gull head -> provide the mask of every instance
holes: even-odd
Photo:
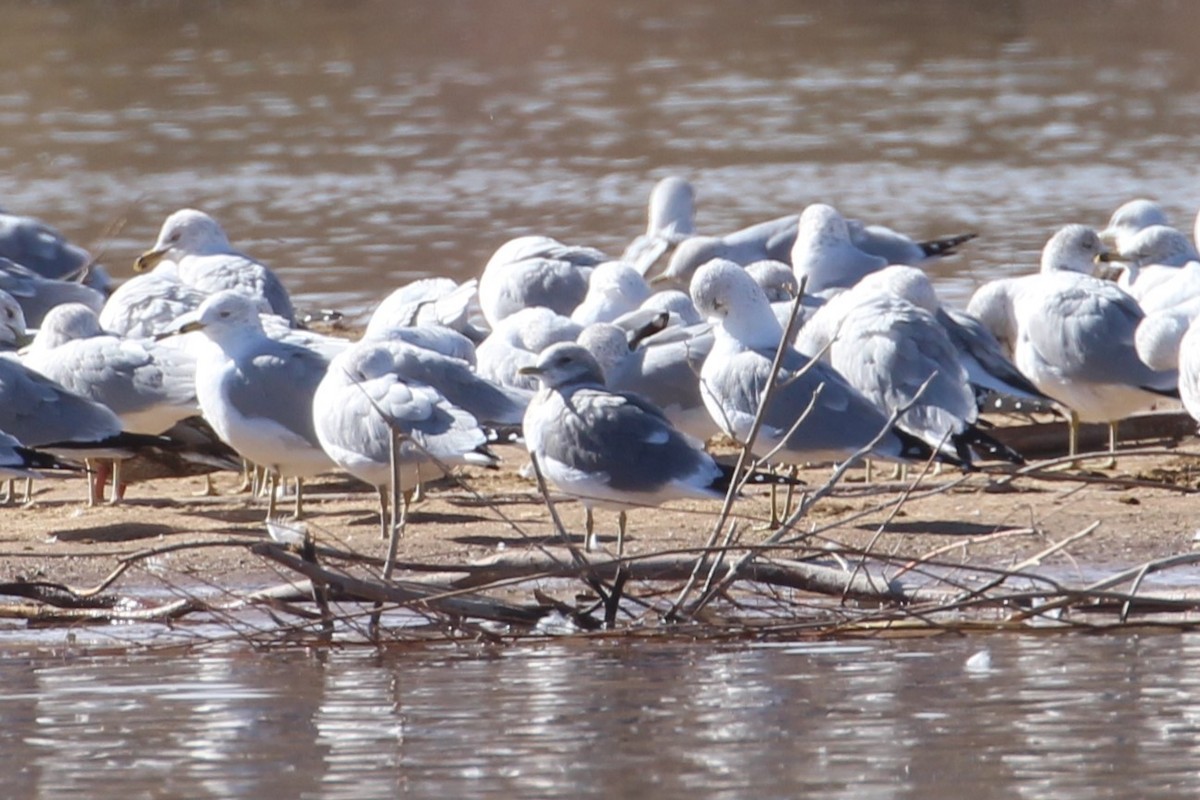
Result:
[[[792,252],[803,247],[822,247],[848,243],[850,239],[848,226],[842,215],[832,206],[821,203],[815,203],[806,207],[799,217],[797,239]]]
[[[0,289],[0,346],[11,347],[19,347],[27,343],[28,338],[26,320],[21,306],[12,295]]]
[[[226,338],[235,340],[244,337],[247,332],[254,331],[262,333],[262,323],[259,316],[259,308],[254,299],[231,290],[225,290],[211,295],[194,311],[180,317],[176,327],[166,335],[203,331],[210,339],[219,342]]]
[[[1094,229],[1083,225],[1071,224],[1059,229],[1048,241],[1042,251],[1040,271],[1044,273],[1066,271],[1094,275],[1098,262],[1109,260],[1109,252]]]
[[[647,233],[651,235],[657,234],[668,237],[677,237],[688,236],[694,233],[695,201],[694,189],[687,180],[677,176],[669,176],[660,180],[651,192],[649,203]]]
[[[716,323],[729,335],[747,347],[777,347],[782,336],[782,331],[763,290],[741,266],[726,260],[713,260],[696,271],[691,287],[691,297],[699,313],[710,321]]]
[[[934,314],[938,313],[941,305],[929,276],[921,269],[904,265],[892,265],[862,277],[853,290],[866,294],[878,292],[897,296],[916,306]]]
[[[170,254],[175,261],[187,255],[205,255],[230,252],[232,247],[225,233],[217,221],[203,212],[195,209],[182,209],[170,214],[164,222],[154,247],[139,256],[135,262],[135,272],[144,272],[151,269],[163,258]]]
[[[1107,226],[1099,235],[1109,245],[1121,250],[1129,246],[1128,241],[1131,236],[1144,229],[1153,225],[1168,225],[1167,214],[1157,202],[1143,198],[1138,198],[1125,203],[1115,210],[1110,219]]]
[[[1155,224],[1142,229],[1128,239],[1126,247],[1120,248],[1110,259],[1131,263],[1139,267],[1151,265],[1160,265],[1178,267],[1198,259],[1197,252],[1188,236],[1169,226]]]
[[[631,352],[627,336],[624,330],[610,323],[595,323],[586,327],[579,335],[577,343],[586,349],[600,366],[605,376],[610,375]]]
[[[519,374],[536,376],[545,388],[553,389],[578,385],[604,385],[604,377],[600,366],[592,355],[581,345],[571,342],[564,342],[552,346],[541,353],[534,364],[522,367],[518,370]]]
[[[763,290],[770,302],[789,302],[795,297],[799,290],[798,281],[794,272],[790,266],[782,262],[770,260],[763,260],[748,265],[745,270]]]
[[[80,303],[63,303],[52,308],[45,315],[31,345],[31,351],[43,351],[52,349],[72,340],[88,338],[104,334],[96,312],[90,307]]]
[[[726,244],[720,238],[709,236],[693,236],[679,243],[672,254],[665,271],[649,281],[652,286],[670,285],[677,286],[689,286],[698,268],[711,260],[722,257],[726,251]]]

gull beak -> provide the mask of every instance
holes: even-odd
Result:
[[[652,287],[667,285],[673,281],[672,277],[665,273],[661,273],[647,280],[647,284]]]
[[[171,249],[168,247],[163,247],[149,250],[145,252],[136,259],[134,265],[134,272],[141,273],[151,270],[166,254]]]
[[[1100,263],[1110,263],[1124,260],[1117,253],[1110,251],[1105,251],[1096,255],[1093,262]]]
[[[170,330],[156,334],[153,340],[160,341],[167,338],[203,330],[206,326],[198,320],[190,320]]]
[[[521,375],[526,375],[539,376],[543,374],[543,369],[535,365],[529,365],[518,368],[517,372]]]

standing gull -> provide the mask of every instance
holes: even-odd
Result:
[[[381,531],[386,531],[387,501],[386,487],[392,482],[391,443],[393,431],[403,437],[395,449],[402,496],[391,499],[406,509],[409,497],[422,480],[441,475],[443,466],[463,464],[494,466],[498,459],[484,448],[486,436],[473,416],[452,403],[435,387],[413,378],[435,357],[398,342],[363,340],[333,358],[313,397],[313,416],[318,442],[340,468],[379,490],[381,505]],[[466,371],[465,365],[443,357],[441,365]],[[428,380],[435,369],[427,369],[423,376]],[[509,417],[522,409],[508,410]]]
[[[810,358],[789,347],[784,353],[779,376],[771,375],[771,365],[784,334],[761,289],[741,266],[717,260],[696,271],[691,292],[697,308],[717,324],[715,343],[701,370],[701,389],[706,405],[716,424],[727,434],[742,444],[748,440],[762,398],[773,381],[777,384],[763,415],[763,423],[752,449],[757,457],[788,464],[844,460],[883,434],[868,455],[897,461],[924,460],[934,453],[930,445],[894,426],[887,428],[888,415],[825,363],[810,363]],[[941,459],[958,464],[958,459],[942,454]]]
[[[1116,448],[1116,422],[1133,412],[1148,408],[1163,395],[1172,395],[1178,377],[1174,371],[1156,372],[1139,359],[1135,344],[1136,329],[1145,316],[1135,300],[1113,283],[1095,278],[1089,273],[1106,249],[1095,231],[1082,225],[1068,225],[1056,232],[1045,245],[1040,273],[994,281],[981,287],[971,299],[967,311],[980,320],[1011,353],[1014,364],[1044,393],[1070,409],[1069,454],[1076,454],[1079,422],[1108,422],[1110,429],[1110,452]]]
[[[275,511],[275,489],[280,477],[310,478],[335,466],[320,444],[313,424],[312,397],[324,375],[329,361],[315,351],[301,346],[271,339],[264,333],[255,302],[244,295],[228,290],[216,293],[192,313],[181,318],[176,332],[202,331],[209,340],[197,355],[196,392],[203,415],[220,437],[246,459],[268,470],[272,484],[267,516],[271,520]],[[298,480],[295,511],[298,517],[302,510],[302,492]]]
[[[526,412],[524,424],[526,446],[546,479],[560,490],[581,500],[587,512],[587,543],[592,541],[592,508],[619,508],[618,554],[622,552],[627,512],[631,508],[654,506],[679,498],[718,499],[725,496],[733,471],[717,464],[713,458],[674,429],[659,409],[636,395],[606,390],[599,365],[581,345],[561,342],[542,353],[535,364],[522,368],[522,374],[536,376],[542,386]]]

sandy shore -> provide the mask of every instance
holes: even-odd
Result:
[[[1200,460],[1181,454],[1124,458],[1116,469],[1062,474],[1051,480],[1023,478],[1007,484],[996,474],[927,476],[897,511],[908,484],[888,480],[865,485],[859,469],[816,506],[802,525],[821,532],[807,544],[871,545],[874,551],[915,557],[941,549],[946,560],[1007,566],[1097,522],[1097,530],[1047,560],[1047,566],[1067,570],[1116,568],[1191,549],[1197,527],[1197,498],[1177,490],[1200,485]],[[178,543],[265,537],[265,501],[235,491],[241,476],[221,472],[216,477],[217,497],[201,497],[203,478],[170,479],[132,485],[123,505],[86,508],[82,479],[39,481],[30,505],[0,508],[0,581],[46,580],[84,586],[101,579],[122,556]],[[506,462],[501,471],[466,471],[464,478],[478,496],[447,482],[437,485],[413,511],[401,548],[402,560],[437,564],[460,563],[551,539],[554,533],[548,512],[533,484],[515,476],[524,452],[507,445],[499,449]],[[306,486],[307,526],[320,543],[382,557],[386,548],[379,536],[375,493],[347,479],[332,474]],[[273,567],[244,548],[211,548],[163,554],[140,565],[125,581],[162,582],[163,576],[186,575],[224,585],[246,586],[279,578]],[[677,503],[668,508],[632,514],[627,545],[634,554],[699,545],[705,540],[719,505],[715,503]],[[747,541],[761,541],[769,514],[768,490],[756,487],[736,506]],[[577,534],[582,528],[582,508],[565,500],[559,507],[566,525]],[[828,469],[812,469],[800,474],[815,488],[827,479]],[[596,524],[602,533],[615,533],[615,514],[600,513]],[[1120,485],[1126,481],[1156,482],[1165,488]],[[1200,450],[1200,444],[1193,440],[1182,442],[1180,452]],[[602,546],[611,546],[616,536],[601,535]]]

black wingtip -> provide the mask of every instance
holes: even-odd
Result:
[[[80,466],[63,462],[52,454],[18,446],[13,449],[22,457],[26,467],[35,470],[55,470],[77,472],[84,471]]]
[[[953,437],[954,445],[960,452],[973,450],[986,459],[1004,461],[1019,466],[1023,466],[1027,463],[1023,456],[1016,451],[978,428],[974,426]]]
[[[799,478],[784,474],[773,474],[769,472],[758,470],[752,470],[749,474],[746,485],[755,485],[800,486],[808,486],[807,482]],[[711,483],[709,488],[722,493],[727,492],[731,484],[735,483],[737,476],[733,465],[718,464],[721,474]]]
[[[942,450],[935,451],[933,447],[923,440],[899,428],[893,428],[892,432],[901,441],[901,449],[900,456],[904,459],[914,462],[926,462],[931,458],[938,462],[947,464],[960,468],[965,472],[974,471],[969,452],[963,458],[963,451],[956,447],[958,453],[954,455]]]
[[[942,237],[920,242],[919,245],[926,257],[932,258],[953,254],[961,245],[978,237],[978,233],[973,232],[964,234]]]

